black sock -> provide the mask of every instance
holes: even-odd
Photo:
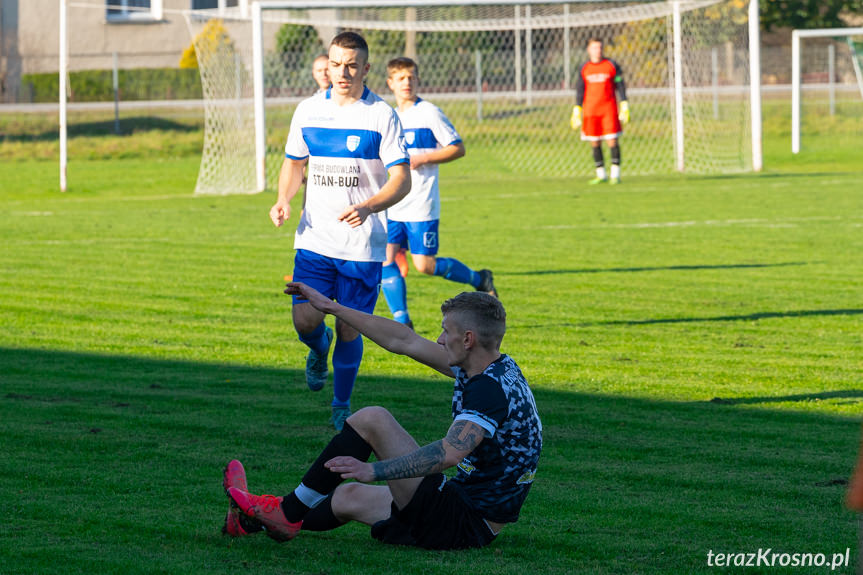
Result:
[[[303,520],[302,530],[311,531],[326,531],[335,529],[345,524],[334,515],[332,508],[332,493],[325,500],[308,512]]]
[[[595,166],[598,168],[604,167],[604,161],[603,154],[601,146],[597,146],[592,148],[593,152],[593,157],[595,162]]]
[[[309,512],[310,508],[300,501],[292,491],[291,493],[283,497],[283,500],[281,504],[282,511],[288,521],[294,523],[304,520],[305,515]]]
[[[324,463],[337,456],[350,456],[362,461],[367,461],[372,453],[372,447],[346,422],[341,432],[334,436],[305,474],[302,481],[305,486],[324,495],[329,494],[343,481],[339,474],[330,471],[324,467]]]
[[[610,148],[611,161],[613,165],[620,165],[620,148],[619,143],[618,145]]]
[[[323,495],[329,495],[343,480],[339,474],[330,471],[324,467],[324,463],[337,456],[351,456],[361,461],[367,461],[372,453],[372,447],[346,422],[341,432],[334,436],[305,474],[302,480],[303,485],[314,491]],[[293,492],[283,498],[282,509],[288,521],[295,522],[302,520],[309,511],[309,507],[302,503]]]

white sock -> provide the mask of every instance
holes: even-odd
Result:
[[[597,178],[602,179],[606,179],[606,172],[604,167],[598,167],[597,166],[596,171]]]
[[[294,490],[294,493],[299,500],[305,505],[310,508],[314,508],[328,496],[319,493],[309,488],[302,483]]]
[[[620,177],[620,166],[616,164],[612,164],[611,167],[611,176],[609,176],[613,179],[619,179]]]

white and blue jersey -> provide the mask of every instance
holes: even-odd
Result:
[[[390,106],[366,87],[360,100],[349,105],[339,106],[331,99],[331,88],[301,102],[294,113],[285,149],[286,157],[295,160],[308,159],[305,206],[295,235],[294,248],[348,261],[385,261],[387,235],[385,213],[371,214],[361,226],[353,228],[338,219],[348,206],[362,202],[374,196],[387,181],[387,170],[394,165],[409,162],[402,130],[398,117]]]
[[[452,411],[454,421],[465,420],[473,422],[485,430],[485,438],[458,466],[457,474],[451,481],[458,484],[473,504],[488,520],[503,523],[516,521],[521,507],[534,479],[542,446],[542,427],[533,395],[519,367],[508,355],[502,355],[481,373],[469,379],[459,367],[452,367],[455,377]]]
[[[426,153],[446,146],[461,143],[461,137],[439,107],[418,97],[413,106],[404,111],[397,111],[403,127],[408,151],[411,155]],[[390,220],[405,222],[416,222],[436,220],[440,218],[440,203],[438,182],[439,164],[426,164],[411,172],[412,190],[403,200],[388,209],[387,216]]]

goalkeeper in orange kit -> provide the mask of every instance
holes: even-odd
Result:
[[[608,182],[612,184],[620,184],[620,148],[617,141],[622,132],[621,124],[628,123],[630,116],[622,70],[616,62],[603,56],[603,41],[593,37],[588,43],[587,50],[589,59],[580,69],[576,86],[576,104],[573,109],[570,123],[574,130],[581,129],[581,139],[591,143],[596,169],[596,177],[588,183],[593,184]],[[608,142],[611,159],[610,177],[606,172],[601,144],[603,140]],[[619,107],[615,92],[619,95]]]

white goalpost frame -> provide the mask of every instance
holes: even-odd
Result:
[[[59,165],[60,191],[64,193],[67,189],[67,78],[68,57],[67,50],[68,46],[67,39],[67,0],[59,0],[59,85]]]
[[[749,27],[748,37],[749,43],[749,59],[750,99],[752,168],[755,173],[763,170],[762,130],[761,81],[759,0],[750,0],[748,21]]]
[[[358,7],[358,2],[349,0],[305,0],[297,1],[265,0],[252,3],[254,90],[256,169],[257,192],[263,192],[266,187],[266,142],[264,81],[262,76],[263,66],[263,11],[269,9],[321,9]],[[474,0],[471,5],[510,5],[514,6],[516,20],[521,28],[520,7],[526,5],[525,17],[529,19],[530,12],[529,7],[530,3],[549,4],[569,4],[575,2],[584,2],[590,0],[545,0],[541,1],[525,0]],[[452,2],[448,0],[377,0],[373,6],[377,8],[395,7],[451,6]],[[520,52],[517,48],[516,77],[517,93],[521,92]],[[524,28],[527,32],[529,41],[530,27],[528,23]],[[520,45],[521,33],[516,35],[516,43]],[[530,89],[530,75],[528,70],[528,89]]]
[[[675,141],[676,167],[679,172],[683,172],[685,168],[684,127],[683,98],[682,39],[680,1],[672,1],[673,9],[672,17],[673,73],[675,120],[674,124],[675,130]]]
[[[162,0],[154,0],[151,9],[155,7],[160,16],[167,14],[191,15],[212,13],[234,20],[251,21],[253,66],[253,96],[255,164],[253,169],[256,191],[263,191],[266,187],[266,113],[265,109],[263,12],[267,10],[286,9],[332,9],[371,6],[378,8],[441,7],[453,5],[453,0],[377,0],[373,4],[367,0],[238,0],[237,7],[228,9],[224,0],[220,0],[218,9],[197,11],[164,9]],[[685,87],[681,22],[681,13],[699,0],[664,0],[673,10],[673,29],[670,50],[670,70],[674,111],[674,150],[677,170],[685,170],[683,101],[689,89]],[[748,24],[750,133],[751,137],[751,169],[756,172],[762,169],[761,89],[760,74],[760,43],[758,17],[758,0],[749,0]],[[60,187],[64,192],[67,187],[68,140],[67,135],[68,63],[68,9],[72,7],[104,9],[105,5],[73,0],[59,0],[60,18],[59,82],[60,142]],[[531,20],[531,5],[562,4],[567,15],[569,4],[594,3],[598,0],[473,0],[472,6],[512,6],[517,25],[516,44],[530,43],[534,25]],[[522,61],[522,50],[516,50],[516,97],[531,102],[533,89],[531,45],[524,46],[526,62]],[[564,90],[572,90],[569,74],[570,56],[567,50]],[[834,35],[863,30],[863,29],[834,29],[823,34]],[[569,31],[569,18],[564,26]],[[799,93],[795,91],[795,98],[799,101]],[[800,34],[794,37],[799,44]],[[526,76],[522,82],[522,71]]]
[[[257,192],[265,191],[266,185],[266,146],[264,81],[262,76],[264,47],[263,42],[263,11],[279,9],[320,9],[358,7],[358,2],[350,0],[300,0],[294,1],[265,0],[252,2],[255,132],[255,164]],[[762,149],[760,55],[759,9],[757,0],[749,0],[749,30],[750,104],[752,170],[759,173],[763,168]],[[682,51],[680,5],[684,0],[668,0],[673,6],[675,119],[677,164],[678,171],[684,171],[683,92]],[[525,17],[529,19],[531,4],[568,4],[590,0],[547,0],[534,2],[530,0],[473,0],[472,5],[513,5],[516,19],[526,31],[529,40],[530,23],[521,24],[520,6],[526,6]],[[375,7],[400,7],[447,6],[453,3],[447,0],[379,0],[374,3]],[[516,70],[517,92],[521,82],[520,70]],[[516,42],[520,44],[521,34],[516,34]],[[528,76],[528,91],[532,79]],[[520,49],[515,52],[520,58]]]
[[[69,62],[68,47],[68,16],[69,0],[59,0],[59,35],[58,64],[59,88],[58,93],[59,129],[59,185],[61,193],[67,191],[68,143],[68,66]],[[165,14],[177,14],[185,16],[190,10],[172,10],[163,8],[163,0],[152,0],[151,7],[147,10],[152,13],[155,20],[161,20]],[[249,0],[238,0],[238,11],[241,19],[249,19]],[[72,2],[73,7],[105,10],[105,4],[98,5]],[[225,0],[219,0],[218,13],[224,14],[227,8]]]
[[[863,35],[863,27],[847,28],[815,29],[806,30],[796,29],[792,31],[792,141],[791,146],[793,155],[800,152],[800,129],[801,91],[800,38],[834,37]],[[855,59],[855,73],[859,73]],[[858,75],[858,84],[861,79]]]

